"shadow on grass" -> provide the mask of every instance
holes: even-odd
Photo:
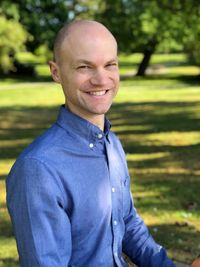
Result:
[[[136,79],[136,81],[140,80],[145,81],[164,80],[163,81],[167,79],[168,81],[173,80],[171,81],[175,80],[180,81],[188,85],[192,86],[199,85],[200,83],[200,75],[186,75],[166,74],[153,74],[140,77],[141,76],[137,76],[134,74],[133,75],[127,74],[123,74],[119,77],[124,81],[133,81],[133,83]],[[173,86],[169,87],[173,90]],[[135,74],[134,70],[133,68],[133,74],[134,72]],[[177,90],[177,87],[176,88]]]
[[[29,108],[21,107],[16,108],[18,109],[13,108],[12,110],[5,108],[0,108],[1,119],[0,128],[0,133],[1,151],[0,158],[7,159],[15,159],[26,146],[34,139],[39,135],[43,133],[55,120],[58,113],[58,107],[33,107]]]
[[[19,261],[15,260],[12,258],[7,258],[3,259],[0,259],[0,266],[5,267],[19,267]]]
[[[0,81],[1,79],[5,81],[8,80],[12,80],[16,83],[20,83],[29,82],[33,83],[36,82],[51,82],[52,80],[52,78],[49,73],[49,75],[24,75],[8,74],[9,75],[3,74],[5,75],[0,74]]]
[[[172,60],[164,62],[162,61],[154,63],[152,61],[149,65],[149,67],[156,65],[161,65],[165,67],[169,67],[182,66],[188,66],[188,62],[186,61],[181,62],[176,60]],[[139,65],[140,64],[140,60],[136,62],[137,61],[132,61],[120,60],[119,63],[120,67],[135,67]]]
[[[8,238],[13,237],[13,232],[10,220],[9,221],[8,217],[6,217],[2,216],[0,224],[0,235],[2,239],[4,237]],[[5,207],[6,209],[6,204]]]
[[[6,180],[5,179],[6,175],[0,175],[0,181]]]
[[[189,220],[189,216],[193,215],[200,216],[200,204],[199,195],[200,181],[199,177],[192,174],[181,174],[177,172],[172,174],[164,172],[158,173],[153,173],[149,174],[148,171],[145,174],[141,173],[134,175],[134,181],[132,184],[132,191],[136,191],[136,194],[134,196],[135,205],[140,208],[140,211],[144,212],[150,210],[152,215],[159,216],[161,212],[172,212],[176,211],[180,218]],[[153,192],[153,195],[148,195],[149,192]],[[137,190],[135,190],[135,185],[137,185]],[[134,171],[136,168],[141,169],[135,166]],[[142,193],[142,196],[139,194]]]
[[[134,130],[122,131],[119,129],[117,133],[119,134],[152,133],[156,132],[183,131],[191,131],[200,130],[200,122],[199,118],[195,118],[196,114],[192,113],[191,110],[195,107],[199,108],[200,104],[198,101],[184,102],[167,102],[163,101],[157,102],[143,102],[137,103],[127,102],[113,105],[110,114],[111,121],[113,126],[132,126],[130,125],[138,126],[147,126],[148,130]]]
[[[150,231],[154,237],[156,241],[162,245],[167,249],[169,249],[173,256],[174,261],[175,260],[180,259],[178,260],[184,259],[189,265],[199,254],[199,240],[200,232],[197,233],[196,229],[193,227],[188,223],[182,224],[178,224],[178,221],[173,224],[172,224],[153,225],[149,227]],[[176,249],[179,248],[178,250]]]

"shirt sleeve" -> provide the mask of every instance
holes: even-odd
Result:
[[[175,264],[167,257],[165,249],[154,241],[154,240],[150,234],[147,227],[141,218],[138,214],[133,204],[132,198],[130,193],[130,211],[128,215],[124,218],[125,226],[125,234],[123,240],[123,252],[139,267],[175,267]]]
[[[61,183],[56,177],[49,167],[45,164],[35,159],[29,158],[15,165],[7,179],[7,203],[13,226],[18,248],[20,263],[20,267],[67,267],[71,256],[72,247],[71,236],[71,228],[69,218],[66,211],[66,197],[63,193]]]

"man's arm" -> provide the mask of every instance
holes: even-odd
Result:
[[[128,256],[129,256],[132,261],[140,267],[176,267],[173,263],[167,256],[164,248],[156,243],[150,234],[146,226],[143,221],[138,214],[133,204],[131,196],[129,201],[130,207],[130,211],[128,215],[124,218],[125,226],[125,233],[123,241],[123,252]]]
[[[66,202],[65,196],[62,191],[62,186],[51,169],[45,164],[35,159],[29,158],[21,162],[17,162],[9,175],[7,179],[7,203],[11,218],[17,243],[21,267],[67,267],[70,259],[72,247],[71,242],[71,233],[70,222],[66,212]]]

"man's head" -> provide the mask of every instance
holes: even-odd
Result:
[[[113,98],[117,93],[119,82],[119,78],[117,52],[117,44],[115,39],[105,26],[95,21],[81,20],[83,21],[76,21],[64,26],[59,32],[55,41],[54,48],[54,61],[50,62],[51,73],[54,80],[62,85],[66,100],[66,104],[71,111],[84,118],[94,123],[98,118],[102,120],[106,111],[109,109]]]

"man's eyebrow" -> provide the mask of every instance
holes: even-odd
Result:
[[[76,61],[77,64],[81,63],[88,64],[92,64],[92,62],[84,59],[80,59]]]
[[[79,63],[84,64],[94,65],[96,63],[88,60],[83,59],[79,59],[75,62],[78,64],[81,64]],[[106,64],[113,63],[114,62],[118,62],[118,58],[114,58],[112,59],[111,59],[107,61],[106,60]]]
[[[117,63],[118,62],[118,58],[115,58],[110,60],[106,63]]]

